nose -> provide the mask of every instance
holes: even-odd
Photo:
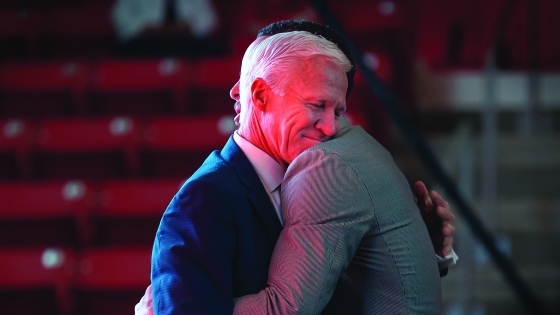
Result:
[[[234,100],[238,101],[239,99],[239,81],[237,81],[230,91],[230,97]]]
[[[326,111],[322,118],[317,121],[315,125],[318,130],[319,130],[325,135],[330,138],[334,136],[339,130],[340,126],[340,124],[339,120],[335,117],[334,113],[328,113]]]

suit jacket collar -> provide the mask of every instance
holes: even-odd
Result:
[[[273,245],[275,244],[277,240],[282,227],[274,208],[262,183],[256,172],[248,159],[239,146],[235,142],[232,135],[221,152],[222,157],[234,168],[241,181],[246,188],[248,192],[247,196],[259,214],[265,224],[268,235]]]

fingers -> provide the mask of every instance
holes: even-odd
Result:
[[[445,213],[451,214],[450,219],[444,220],[442,230],[443,242],[442,250],[441,252],[443,258],[450,253],[452,249],[453,245],[454,237],[456,230],[454,223],[455,219],[449,210],[442,207],[438,207],[438,209],[445,209]]]
[[[414,183],[413,190],[415,196],[417,200],[417,204],[421,211],[423,218],[427,225],[437,254],[443,257],[451,253],[455,232],[455,217],[451,211],[449,203],[442,198],[440,194],[435,191],[429,192],[423,182],[419,181]]]
[[[416,181],[414,185],[414,194],[417,200],[417,203],[419,207],[422,211],[430,211],[433,206],[433,204],[432,200],[424,183],[420,181]]]
[[[428,193],[427,189],[425,185],[422,181],[416,181],[414,184],[415,195],[419,196],[418,195],[420,194],[423,195],[427,195]]]
[[[449,203],[444,200],[439,193],[434,190],[432,190],[430,194],[431,197],[437,206],[441,206],[446,208],[449,209]]]
[[[455,217],[451,211],[449,203],[444,200],[436,191],[432,191],[431,193],[431,197],[432,199],[435,203],[437,208],[436,207],[436,212],[444,225],[449,224],[453,226],[455,222]]]
[[[454,237],[456,231],[455,224],[455,217],[451,211],[449,203],[442,198],[436,191],[431,191],[430,194],[431,198],[436,206],[436,212],[440,220],[442,225],[441,234],[443,237],[443,245],[440,253],[443,258],[450,253],[453,245]]]
[[[449,239],[444,239],[444,242],[443,247],[439,255],[442,257],[444,257],[450,254],[452,249],[453,243],[453,239],[451,238]]]
[[[444,235],[443,240],[443,244],[441,252],[442,257],[444,257],[450,253],[452,249],[454,240],[453,236],[455,232],[455,229],[453,228],[451,233],[451,229],[447,229],[447,227],[444,227],[443,232]],[[446,233],[450,233],[447,236]]]
[[[454,235],[456,230],[455,226],[449,223],[444,223],[442,227],[442,234],[445,236],[452,236]]]

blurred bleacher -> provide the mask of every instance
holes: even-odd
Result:
[[[151,245],[161,216],[172,196],[212,150],[220,149],[234,130],[233,103],[228,92],[237,80],[243,52],[263,26],[280,19],[306,19],[322,21],[306,2],[291,0],[211,0],[219,19],[218,28],[204,40],[193,38],[187,27],[173,23],[151,28],[141,35],[147,40],[127,47],[117,38],[110,15],[116,0],[0,0],[0,314],[130,314],[149,283]],[[483,85],[487,52],[493,38],[493,24],[505,0],[486,1],[404,0],[331,0],[327,1],[365,55],[365,61],[405,106],[443,161],[444,151],[452,145],[455,130],[467,119],[475,125],[475,138],[480,137],[484,100],[471,96],[486,92],[471,88]],[[555,0],[539,0],[536,60],[530,52],[532,43],[526,19],[527,1],[520,1],[501,39],[496,65],[505,77],[504,107],[499,109],[502,150],[516,156],[515,148],[535,143],[534,138],[511,139],[516,127],[511,121],[522,101],[506,97],[517,90],[510,84],[528,85],[528,79],[512,80],[538,71],[542,105],[536,112],[545,129],[539,136],[543,141],[544,155],[558,154],[559,111],[560,31],[560,7]],[[533,286],[552,311],[560,312],[560,260],[555,253],[534,254],[538,236],[546,234],[546,242],[554,242],[560,235],[558,190],[549,187],[556,184],[560,160],[528,159],[517,163],[509,161],[501,170],[508,183],[499,182],[502,217],[519,216],[553,218],[544,231],[539,222],[520,229],[513,219],[494,227],[524,248],[514,256],[527,269],[550,270],[552,291],[540,292],[537,284]],[[348,116],[354,124],[360,124],[391,151],[409,179],[431,181],[391,127],[387,113],[367,88],[358,72],[355,90],[348,102]],[[490,314],[524,314],[510,293],[493,297],[480,297],[506,288],[477,279],[469,295]],[[458,281],[465,281],[453,270],[443,279],[446,314],[476,314],[453,309]],[[520,167],[527,171],[521,175],[532,179],[534,168],[542,173],[528,193],[521,182],[512,188]],[[500,274],[484,264],[478,271],[488,279]],[[538,184],[548,187],[547,194],[539,194]],[[518,201],[530,205],[521,208]]]

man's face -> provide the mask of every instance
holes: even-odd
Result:
[[[341,67],[332,62],[320,57],[315,57],[296,63],[290,73],[291,80],[283,96],[271,92],[260,122],[260,126],[267,143],[267,153],[277,159],[289,164],[301,153],[312,146],[330,139],[340,130],[339,116],[346,110],[345,94],[347,89],[347,79],[345,73]]]

